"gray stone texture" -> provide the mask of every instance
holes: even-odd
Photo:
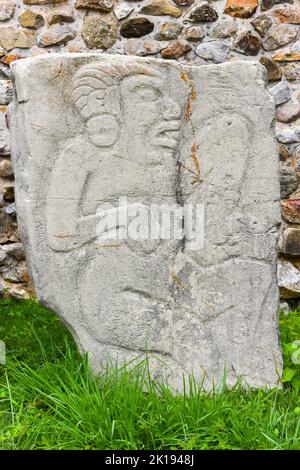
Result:
[[[262,65],[238,61],[220,65],[186,67],[172,61],[100,54],[51,54],[16,62],[12,66],[17,95],[10,112],[13,164],[16,180],[16,200],[20,231],[37,296],[64,320],[82,350],[90,352],[90,361],[95,370],[111,359],[121,361],[139,359],[147,350],[155,377],[165,377],[177,390],[182,388],[182,374],[193,373],[197,381],[203,379],[205,388],[221,383],[225,369],[229,386],[242,376],[245,384],[255,387],[278,385],[281,368],[281,359],[277,327],[278,290],[276,278],[276,239],[280,219],[278,159],[272,124],[275,112],[274,105],[265,88],[265,74]],[[100,204],[118,205],[119,196],[128,196],[129,202],[169,204],[205,204],[204,248],[192,251],[187,240],[140,241],[128,240],[117,246],[98,245],[96,238],[96,211]]]
[[[7,136],[1,123],[12,94],[11,81],[9,74],[9,64],[16,60],[50,52],[72,53],[93,51],[101,54],[104,49],[110,54],[146,56],[176,60],[184,65],[200,65],[238,60],[259,61],[266,67],[270,88],[282,79],[290,81],[290,100],[278,106],[276,127],[278,140],[281,151],[291,155],[295,145],[299,144],[300,119],[297,112],[297,105],[300,101],[299,87],[300,83],[300,43],[299,39],[300,9],[300,0],[280,0],[215,0],[207,2],[200,0],[51,0],[0,0],[0,104],[0,155]],[[124,37],[120,34],[125,22],[131,23],[142,17],[147,18],[154,26],[153,31],[140,38]],[[296,172],[292,171],[282,173],[282,186],[293,186]],[[6,177],[0,176],[0,200],[6,205],[2,190],[7,184]],[[162,34],[164,23],[173,23],[173,28],[167,28],[169,34]],[[23,284],[31,295],[32,291],[30,285]],[[13,292],[12,286],[7,284],[5,288]],[[8,157],[6,145],[3,153]],[[290,165],[293,160],[288,156]],[[0,291],[2,281],[0,275]]]

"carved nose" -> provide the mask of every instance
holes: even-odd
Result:
[[[180,119],[181,115],[181,109],[179,105],[174,101],[170,99],[165,99],[163,103],[163,119],[169,120],[176,119]]]

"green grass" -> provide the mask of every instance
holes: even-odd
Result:
[[[90,372],[85,359],[80,357],[70,336],[57,318],[35,301],[16,301],[0,300],[0,338],[6,342],[8,359],[6,366],[0,366],[0,449],[164,449],[300,449],[300,400],[297,382],[299,367],[290,362],[290,348],[284,349],[286,367],[296,371],[292,377],[288,376],[283,390],[243,392],[238,386],[232,390],[225,389],[208,394],[203,393],[194,383],[189,395],[174,395],[165,387],[156,385],[149,379],[145,363],[131,371],[110,369],[96,378]],[[292,344],[295,339],[300,339],[300,314],[299,310],[287,317],[282,316],[281,327],[284,345]]]

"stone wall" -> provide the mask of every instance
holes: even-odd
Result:
[[[112,53],[173,59],[186,64],[197,64],[218,63],[240,59],[260,61],[266,68],[270,91],[274,97],[277,107],[276,131],[280,163],[283,225],[280,242],[279,280],[282,298],[300,298],[300,101],[300,0],[213,0],[209,1],[189,0],[65,0],[0,0],[0,235],[0,288],[9,290],[13,296],[24,296],[32,294],[22,246],[18,239],[14,193],[14,180],[11,167],[7,107],[12,98],[12,86],[9,66],[11,62],[27,57],[52,52],[108,51]]]

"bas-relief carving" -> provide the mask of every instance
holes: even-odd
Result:
[[[244,107],[236,98],[237,91],[241,100],[242,79],[247,84],[247,72],[235,77],[236,70],[218,73],[216,66],[207,79],[197,76],[197,68],[183,68],[178,65],[166,66],[156,61],[123,61],[119,66],[108,58],[77,67],[71,83],[73,105],[84,125],[84,132],[64,143],[49,176],[49,187],[45,208],[47,245],[57,263],[66,260],[70,276],[65,293],[72,301],[88,339],[84,338],[84,348],[96,351],[96,361],[106,360],[108,356],[132,358],[147,350],[152,357],[160,358],[169,369],[171,383],[178,386],[183,372],[194,372],[198,379],[204,371],[207,375],[209,388],[213,380],[220,381],[226,367],[231,383],[243,374],[251,385],[274,384],[276,380],[274,368],[280,370],[280,357],[274,360],[273,348],[278,347],[274,325],[268,316],[276,303],[277,290],[274,280],[274,259],[276,235],[276,190],[270,204],[263,193],[261,204],[252,198],[259,183],[253,183],[257,178],[264,177],[268,167],[261,172],[261,159],[257,120],[269,107],[257,104],[264,98],[263,91],[253,104],[246,97]],[[205,202],[205,249],[191,252],[187,248],[187,241],[141,241],[127,240],[119,246],[104,247],[96,243],[96,213],[99,203],[116,205],[120,196],[126,195],[131,202],[179,204]],[[253,254],[253,244],[257,238],[271,232],[267,253]],[[265,367],[261,363],[263,349],[268,349]],[[72,329],[72,320],[70,312],[67,316]],[[266,130],[272,148],[267,121]],[[261,344],[263,334],[267,345]],[[259,214],[262,209],[269,214]],[[266,368],[270,371],[264,378]]]
[[[73,80],[73,90],[74,104],[86,124],[86,135],[69,142],[59,156],[52,172],[47,206],[49,245],[53,250],[66,251],[86,246],[88,262],[82,275],[81,302],[82,316],[91,334],[102,343],[135,351],[152,351],[164,354],[172,354],[172,300],[169,293],[169,266],[180,242],[146,241],[128,241],[119,247],[99,246],[95,240],[97,219],[95,215],[100,201],[118,203],[118,198],[125,195],[144,203],[158,196],[160,202],[176,203],[175,171],[178,145],[181,132],[184,95],[179,93],[177,100],[171,97],[166,76],[154,67],[101,67],[95,62],[79,69]],[[66,217],[56,217],[61,211],[61,200],[65,203]],[[134,323],[138,326],[135,331],[129,326]],[[97,193],[102,196],[100,200],[94,200]],[[103,265],[106,271],[103,277]]]

